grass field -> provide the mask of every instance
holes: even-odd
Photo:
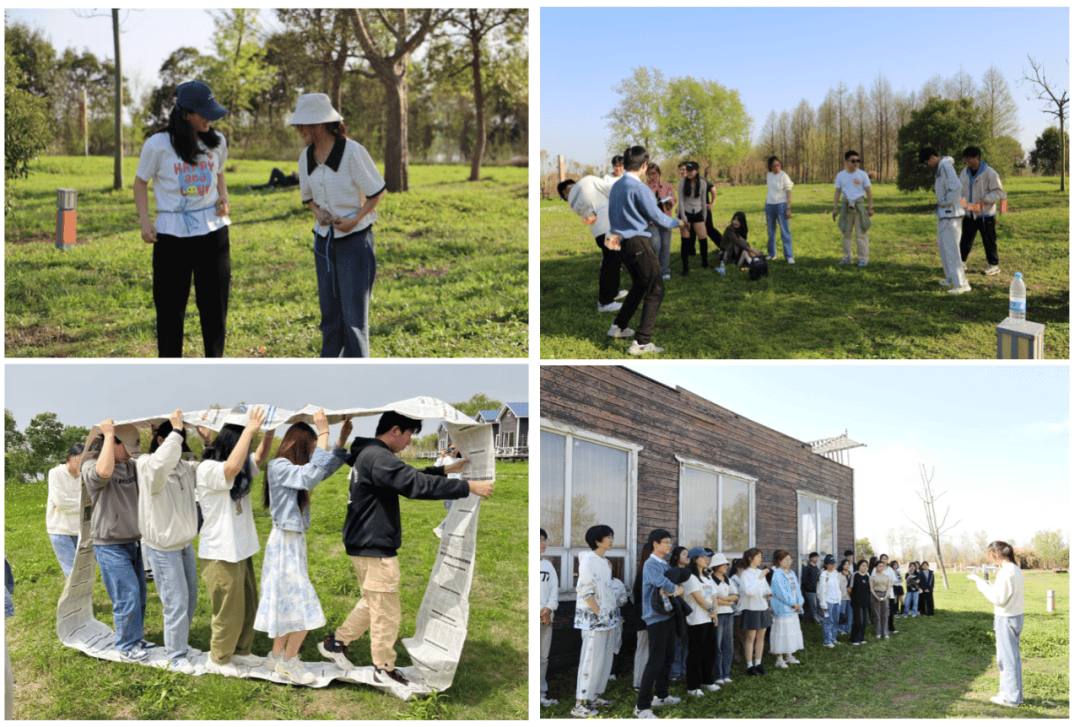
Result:
[[[873,185],[875,214],[870,232],[870,264],[864,268],[836,265],[842,256],[841,234],[831,217],[833,190],[828,184],[796,185],[791,224],[796,265],[772,261],[767,278],[754,282],[733,266],[724,278],[692,259],[690,277],[682,277],[678,231],[673,234],[671,271],[653,340],[666,350],[649,358],[756,359],[818,358],[973,359],[996,357],[996,325],[1008,317],[1008,292],[1013,272],[1023,272],[1027,287],[1028,320],[1045,324],[1045,357],[1069,357],[1069,194],[1058,192],[1056,179],[1006,179],[1010,212],[998,218],[998,241],[1001,275],[985,277],[985,254],[978,237],[968,261],[972,293],[948,296],[938,282],[943,276],[937,249],[933,193],[902,194],[892,185]],[[625,358],[628,342],[605,336],[615,316],[596,312],[600,255],[588,231],[564,201],[543,200],[540,218],[540,354],[542,358],[590,359]],[[764,186],[719,189],[712,216],[721,233],[737,209],[747,213],[750,245],[765,251]],[[630,288],[629,273],[622,271],[622,288]],[[710,263],[715,265],[716,249],[710,242]],[[629,325],[636,328],[640,308]]]
[[[321,690],[213,675],[191,676],[141,666],[97,660],[60,644],[56,634],[56,606],[63,588],[63,577],[44,529],[46,483],[5,487],[5,548],[16,577],[15,616],[7,620],[7,638],[15,676],[15,719],[523,719],[528,717],[527,546],[523,524],[527,519],[528,463],[499,463],[495,495],[483,504],[479,515],[477,560],[473,578],[469,632],[454,683],[445,693],[407,702],[365,686],[336,682]],[[308,533],[309,570],[327,619],[327,628],[309,634],[299,656],[306,661],[324,661],[315,645],[342,622],[361,595],[339,535],[348,491],[348,468],[343,468],[313,492],[311,529]],[[441,501],[413,501],[401,499],[404,543],[400,552],[402,613],[401,640],[413,634],[415,619],[439,545],[431,529],[446,515]],[[210,605],[201,578],[199,600],[189,644],[205,651],[210,647]],[[154,585],[149,583],[145,637],[163,644],[161,603]],[[112,626],[111,603],[99,577],[93,599],[95,618]],[[370,665],[370,641],[366,635],[351,646],[356,664]],[[256,527],[264,544],[272,524],[268,513],[256,508]],[[265,633],[257,632],[253,652],[262,656],[273,645]],[[396,644],[399,665],[410,664],[400,641]],[[261,553],[255,556],[256,573],[261,573]],[[261,478],[252,488],[261,492]]]
[[[935,617],[894,620],[897,631],[889,640],[878,640],[869,629],[867,644],[853,648],[844,635],[835,649],[824,648],[821,626],[802,624],[805,650],[795,653],[800,663],[785,670],[774,668],[775,658],[766,653],[762,663],[768,673],[763,677],[747,677],[744,665],[732,664],[732,683],[702,698],[687,696],[684,681],[673,685],[669,693],[683,702],[655,710],[660,718],[971,718],[994,717],[1025,718],[1069,718],[1069,576],[1043,573],[1025,573],[1025,621],[1020,644],[1025,705],[1015,709],[1004,708],[987,701],[999,692],[991,605],[961,574],[949,574],[951,589],[946,591],[939,575],[935,595]],[[602,716],[632,718],[636,696],[629,673],[610,683],[604,697],[615,702]],[[566,718],[572,705],[575,674],[548,674],[549,696],[561,700],[559,705],[541,710],[543,717]],[[1055,613],[1046,613],[1046,590],[1056,590],[1057,606]]]
[[[467,166],[411,166],[412,192],[388,195],[380,204],[375,239],[378,272],[371,305],[371,348],[373,357],[526,357],[528,352],[528,197],[526,169],[507,167],[485,168],[482,181],[467,184]],[[131,188],[138,159],[125,159],[125,191],[113,192],[111,158],[45,157],[31,165],[31,177],[16,184],[13,207],[5,219],[5,347],[8,356],[153,357],[157,353],[151,270],[152,249],[142,241]],[[225,355],[231,357],[318,357],[321,343],[310,212],[300,205],[299,190],[249,191],[245,186],[265,183],[277,162],[230,159],[226,176],[230,194],[232,277]],[[57,188],[78,190],[77,246],[66,253],[54,249]],[[193,293],[187,308],[185,356],[203,355]]]

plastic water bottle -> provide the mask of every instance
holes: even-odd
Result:
[[[1021,321],[1026,320],[1026,287],[1022,277],[1022,273],[1016,272],[1010,287],[1009,300],[1009,314],[1010,320],[1016,320]]]

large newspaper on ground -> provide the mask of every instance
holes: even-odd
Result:
[[[305,664],[317,679],[307,686],[324,687],[334,680],[371,685],[407,701],[414,695],[446,690],[452,683],[467,631],[480,498],[474,495],[454,501],[445,526],[437,556],[417,618],[414,637],[403,640],[414,666],[400,667],[410,686],[376,684],[373,667],[359,667],[346,671],[327,661]],[[57,635],[63,644],[97,658],[120,662],[113,630],[93,617],[92,598],[97,566],[90,535],[91,504],[87,490],[83,486],[81,531],[74,566],[57,606]],[[446,422],[452,440],[469,461],[461,476],[468,480],[495,480],[495,454],[491,426],[476,422],[449,405],[432,398],[420,397],[374,409],[356,408],[326,411],[329,423],[337,423],[346,417],[375,415],[392,410],[416,419],[440,419]],[[183,412],[184,423],[220,430],[229,414],[246,419],[246,408],[218,409]],[[297,421],[310,421],[320,407],[310,405],[295,411],[267,405],[268,415],[264,431]],[[264,679],[281,683],[292,683],[265,666],[237,667],[239,677]],[[166,669],[168,661],[164,647],[149,649],[150,656],[139,664]],[[147,428],[169,419],[167,414],[117,422]],[[196,675],[207,673],[208,654],[200,653],[191,659]],[[87,445],[101,432],[94,426],[87,440]]]

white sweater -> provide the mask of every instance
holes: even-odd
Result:
[[[761,570],[756,568],[747,568],[740,575],[740,602],[742,611],[757,610],[767,610],[769,606],[764,596],[770,591],[766,578],[760,577]]]
[[[994,616],[1012,616],[1023,615],[1024,611],[1023,595],[1024,585],[1023,576],[1020,568],[1016,564],[1009,562],[1004,562],[992,585],[980,579],[975,582],[981,593],[994,605]]]

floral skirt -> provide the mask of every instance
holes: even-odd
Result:
[[[315,629],[324,626],[326,622],[319,599],[309,578],[305,534],[301,532],[281,530],[274,526],[267,541],[265,548],[260,589],[261,596],[254,624],[255,629],[267,633],[272,639],[295,632]]]

